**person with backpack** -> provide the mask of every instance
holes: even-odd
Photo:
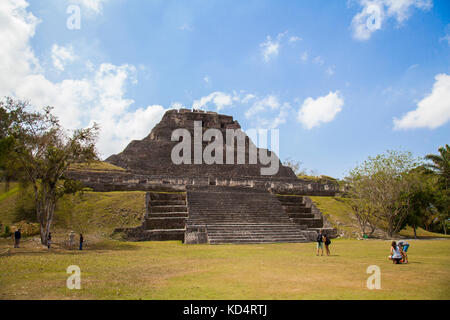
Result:
[[[317,244],[317,254],[315,255],[319,256],[319,251],[321,248],[322,252],[321,254],[323,257],[323,239],[324,241],[323,236],[323,231],[322,228],[317,236],[317,240],[316,238]]]
[[[327,255],[328,256],[332,255],[331,254],[329,247],[330,243],[331,245],[331,239],[327,236],[329,235],[324,234],[324,243]]]

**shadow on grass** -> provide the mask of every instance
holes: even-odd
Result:
[[[26,246],[21,248],[15,249],[11,246],[9,248],[5,246],[2,250],[9,250],[8,254],[3,256],[36,256],[49,254],[65,256],[66,255],[75,255],[86,254],[90,252],[100,253],[104,252],[113,251],[134,251],[141,250],[140,247],[132,243],[127,243],[116,241],[100,241],[85,246],[82,250],[78,250],[78,245],[71,250],[63,245],[56,244],[49,250],[43,247],[28,247]]]

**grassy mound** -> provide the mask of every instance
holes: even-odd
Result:
[[[87,164],[75,164],[70,167],[70,170],[83,171],[88,171],[107,172],[115,171],[118,172],[122,172],[126,171],[125,169],[109,163],[100,161],[94,161],[94,162]]]
[[[65,235],[68,231],[73,230],[78,233],[93,234],[101,236],[109,236],[115,228],[124,227],[132,227],[139,226],[145,213],[145,192],[109,192],[105,193],[85,192],[81,195],[68,195],[62,198],[58,203],[55,214],[53,228],[56,233],[62,233]],[[35,211],[32,197],[31,190],[23,190],[16,185],[6,193],[0,194],[0,223],[12,227],[24,223],[24,221],[35,222]]]

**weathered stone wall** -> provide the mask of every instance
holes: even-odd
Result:
[[[338,186],[332,183],[325,184],[298,179],[280,178],[264,178],[250,177],[232,178],[196,177],[179,177],[155,175],[147,175],[124,172],[105,173],[101,172],[92,172],[70,171],[68,177],[81,181],[86,186],[98,192],[123,191],[185,191],[187,185],[204,186],[212,185],[223,186],[245,186],[272,191],[272,193],[332,196],[338,191]]]

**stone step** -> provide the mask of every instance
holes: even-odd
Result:
[[[304,237],[298,237],[293,236],[289,237],[245,237],[223,238],[213,238],[209,237],[208,240],[210,243],[215,242],[224,242],[222,243],[231,242],[250,241],[254,242],[258,241],[258,242],[262,241],[266,242],[271,241],[271,242],[294,241],[304,241],[307,239]]]
[[[313,218],[316,216],[312,213],[288,213],[288,215],[291,219],[296,218]]]
[[[187,212],[187,207],[185,206],[176,205],[174,206],[152,206],[149,208],[149,212],[152,213],[174,212]]]
[[[272,233],[265,233],[267,232],[259,233],[229,233],[225,232],[219,233],[212,233],[208,232],[210,239],[225,238],[233,238],[242,237],[246,238],[259,237],[290,237],[294,236],[303,237],[299,232]]]
[[[258,244],[285,243],[301,243],[308,242],[306,238],[302,238],[304,239],[283,239],[277,240],[279,239],[261,240],[252,240],[250,239],[246,240],[222,241],[218,240],[216,241],[212,240],[208,242],[213,245],[228,244]]]
[[[186,201],[184,200],[151,200],[150,202],[150,206],[168,206],[179,205],[186,206]]]
[[[243,231],[247,231],[251,232],[259,230],[263,230],[284,231],[295,231],[300,230],[299,225],[295,224],[291,224],[293,225],[285,226],[279,226],[275,225],[261,226],[254,227],[242,226],[234,226],[230,225],[226,226],[216,226],[206,225],[207,229],[212,232],[216,231],[217,230],[222,230],[239,231],[237,232]]]
[[[186,224],[186,218],[182,218],[177,217],[173,218],[149,218],[145,220],[145,225],[147,230],[164,229],[184,229]]]
[[[306,240],[301,231],[304,227],[295,224],[289,217],[277,197],[264,190],[252,192],[238,188],[222,187],[205,187],[197,189],[188,189],[187,195],[189,215],[187,222],[187,227],[195,225],[204,225],[208,236],[211,243],[249,243],[302,241]],[[297,201],[295,211],[304,210],[304,206]]]
[[[287,213],[311,213],[311,209],[312,210],[310,207],[298,206],[283,206],[283,207]]]
[[[302,207],[306,207],[306,203],[296,202],[280,202],[283,207],[289,207],[293,206],[297,207],[298,206]]]
[[[323,226],[323,219],[309,218],[295,218],[293,219],[292,219],[294,223],[302,225],[307,225],[309,229],[310,228],[322,228]]]
[[[186,200],[186,194],[184,193],[150,193],[150,200]]]
[[[303,203],[304,199],[303,196],[296,196],[282,195],[278,195],[276,196],[279,201],[283,203],[288,202],[299,202]]]
[[[184,237],[185,229],[172,229],[168,230],[164,229],[159,229],[157,230],[148,230],[144,231],[144,239],[146,240],[140,240],[143,241],[184,241]]]
[[[149,218],[177,218],[175,217],[184,218],[188,218],[189,216],[187,212],[164,212],[160,213],[150,213],[148,217]]]

